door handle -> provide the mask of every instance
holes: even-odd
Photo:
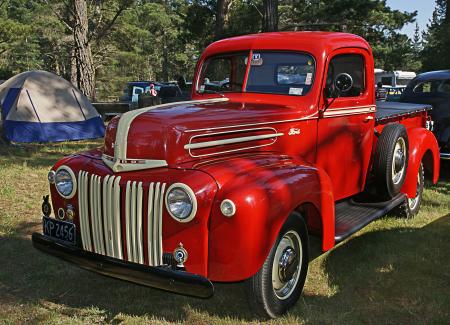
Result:
[[[374,119],[374,117],[372,116],[367,116],[364,120],[364,122],[368,122]]]

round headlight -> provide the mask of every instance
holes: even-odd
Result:
[[[56,172],[55,177],[55,185],[57,190],[60,195],[67,199],[71,198],[75,195],[76,189],[76,181],[75,176],[73,172],[69,167],[65,166],[60,166]]]
[[[191,221],[195,216],[197,208],[197,204],[194,192],[187,185],[180,183],[176,183],[171,185],[168,189],[166,196],[166,207],[169,213],[172,217],[178,221],[183,223]]]

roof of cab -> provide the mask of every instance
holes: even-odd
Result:
[[[294,50],[308,52],[315,55],[319,55],[324,52],[329,53],[339,48],[354,47],[366,49],[371,52],[370,46],[366,40],[359,36],[352,34],[336,32],[303,31],[305,32],[276,32],[253,34],[229,38],[217,41],[208,46],[204,51],[203,56],[208,56],[220,53],[246,50],[250,49],[257,50]]]
[[[415,81],[419,81],[438,80],[443,80],[450,79],[450,70],[440,70],[436,71],[431,71],[422,73],[416,76]]]

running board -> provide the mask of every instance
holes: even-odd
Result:
[[[383,202],[355,202],[353,198],[340,202],[335,205],[335,242],[337,243],[342,241],[363,228],[373,221],[383,216],[404,202],[406,196],[401,193],[389,201]]]

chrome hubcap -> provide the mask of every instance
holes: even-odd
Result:
[[[399,138],[395,146],[394,151],[392,167],[392,180],[395,185],[399,184],[402,178],[405,171],[406,151],[406,144],[404,139],[403,138]]]
[[[297,266],[297,254],[293,248],[291,247],[287,247],[283,252],[280,259],[279,264],[279,277],[283,282],[287,282],[290,281],[295,273]]]
[[[272,284],[275,295],[280,299],[287,299],[292,293],[297,285],[300,274],[302,261],[302,247],[300,238],[297,232],[293,231],[289,231],[283,236],[278,245],[276,250],[272,268]]]

